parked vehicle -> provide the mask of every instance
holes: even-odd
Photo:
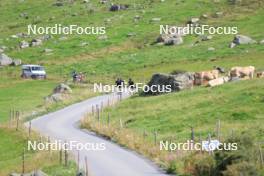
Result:
[[[40,79],[46,79],[46,72],[43,66],[37,65],[22,65],[22,72],[21,77],[24,78]]]

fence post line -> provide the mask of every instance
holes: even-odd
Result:
[[[66,151],[64,151],[65,159],[65,165],[67,168],[68,164],[68,157],[67,148],[63,149]],[[65,145],[67,143],[65,140]]]

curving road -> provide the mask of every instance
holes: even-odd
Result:
[[[105,106],[109,99],[116,99],[117,101],[118,95],[116,94],[111,94],[107,95],[104,95],[92,98],[82,102],[74,104],[58,111],[42,116],[36,119],[32,120],[32,128],[37,131],[46,136],[50,136],[52,140],[72,141],[76,141],[83,144],[91,143],[96,144],[105,143],[105,150],[79,150],[80,166],[81,168],[85,169],[85,157],[87,157],[89,170],[89,174],[92,176],[161,176],[165,175],[162,171],[151,162],[144,158],[133,152],[123,148],[113,143],[95,135],[89,132],[78,128],[79,122],[87,112],[92,112],[92,105],[101,105],[102,101]],[[78,152],[72,151],[73,155],[77,158]],[[123,94],[123,98],[129,97],[127,94]]]

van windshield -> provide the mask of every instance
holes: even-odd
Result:
[[[36,71],[41,71],[45,69],[42,67],[31,67],[31,70]]]

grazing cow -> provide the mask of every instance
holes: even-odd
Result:
[[[230,77],[246,78],[249,77],[251,79],[253,79],[255,70],[255,67],[253,66],[248,66],[246,67],[232,67],[230,73]]]
[[[258,72],[257,73],[257,78],[264,78],[264,71],[260,71]]]
[[[220,85],[221,85],[229,81],[229,77],[225,76],[226,77],[220,77],[216,79],[210,80],[208,83],[208,84],[210,87],[214,87]]]
[[[195,85],[201,85],[209,83],[207,82],[214,79],[217,79],[219,76],[219,70],[217,69],[209,71],[204,71],[195,73],[194,78],[195,76],[195,82],[194,80]]]

